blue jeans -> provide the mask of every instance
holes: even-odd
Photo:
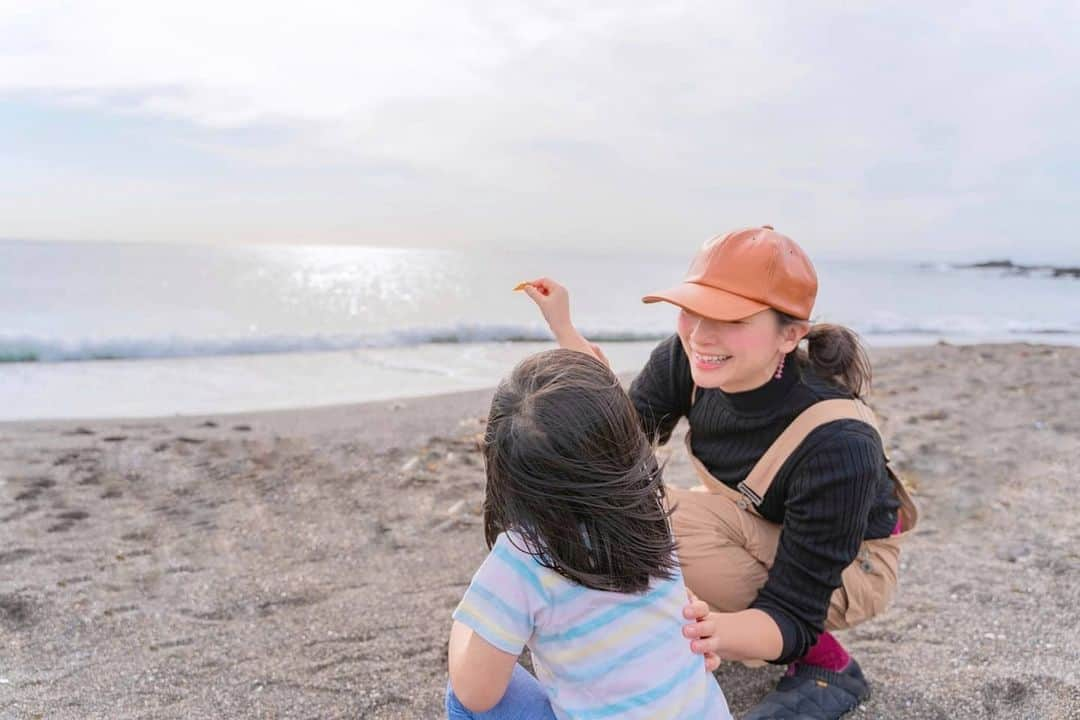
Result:
[[[503,698],[489,711],[479,713],[468,710],[461,704],[448,682],[445,706],[449,720],[555,720],[550,703],[543,689],[535,678],[519,664],[515,664],[511,679]]]

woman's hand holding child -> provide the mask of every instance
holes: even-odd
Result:
[[[691,590],[687,588],[689,603],[684,609],[684,618],[694,621],[693,625],[687,627],[701,628],[708,619],[709,611],[708,605],[696,597]],[[706,670],[711,673],[716,671],[720,667],[721,659],[715,652],[702,648],[696,649],[692,640],[691,645],[692,652],[699,653],[704,656]],[[707,640],[703,636],[700,640]]]

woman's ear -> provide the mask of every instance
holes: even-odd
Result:
[[[795,350],[799,343],[808,333],[810,329],[810,324],[805,321],[799,321],[786,324],[781,328],[781,343],[780,348],[785,355]]]

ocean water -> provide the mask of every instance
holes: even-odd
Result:
[[[552,345],[545,324],[527,296],[509,291],[519,281],[548,274],[570,288],[574,320],[587,336],[601,344],[619,371],[639,368],[656,341],[673,331],[676,310],[665,305],[641,305],[640,295],[679,282],[695,248],[668,255],[413,250],[344,246],[234,246],[0,242],[0,419],[195,414],[318,405],[427,394],[490,386],[524,355]],[[859,332],[869,345],[992,342],[1080,343],[1080,280],[900,262],[818,261],[821,288],[814,319],[844,323]]]

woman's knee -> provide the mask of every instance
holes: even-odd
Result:
[[[733,612],[747,608],[767,579],[768,567],[759,549],[768,544],[762,542],[756,525],[732,502],[725,497],[684,493],[672,516],[672,526],[676,539],[677,551],[685,582],[692,591],[715,610]]]
[[[725,580],[703,576],[688,576],[686,581],[687,585],[699,598],[707,603],[713,611],[726,612],[737,612],[748,608],[757,595],[763,583],[758,581],[755,577],[749,575]]]
[[[899,555],[899,544],[891,540],[865,542],[856,560],[844,570],[841,577],[842,585],[833,593],[826,621],[826,628],[830,630],[843,629],[854,626],[878,616],[886,611],[895,593],[897,582]]]
[[[768,568],[742,548],[732,545],[715,544],[709,552],[684,554],[680,548],[679,557],[684,581],[689,588],[715,611],[734,612],[747,609],[768,577]]]

